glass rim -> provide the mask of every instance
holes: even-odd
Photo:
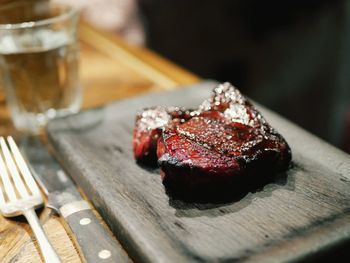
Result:
[[[24,29],[28,29],[47,25],[58,22],[63,21],[78,14],[79,10],[73,7],[66,5],[63,4],[49,3],[49,7],[52,8],[54,7],[63,8],[65,12],[56,16],[36,21],[27,21],[19,23],[13,23],[1,24],[0,22],[0,30]],[[0,8],[0,11],[5,10],[9,8],[13,8],[13,6],[9,5],[4,7]],[[30,5],[30,3],[26,3],[20,2],[13,5],[26,5],[26,4]]]

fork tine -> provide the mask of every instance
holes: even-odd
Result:
[[[6,191],[4,189],[4,184],[1,176],[0,175],[1,180],[0,178],[0,185],[1,183],[0,188],[0,207],[2,207],[5,203],[5,199],[4,192],[2,191]],[[2,173],[1,169],[0,172],[1,173]],[[0,157],[1,159],[1,154]]]
[[[1,154],[0,155],[0,174],[2,181],[3,185],[3,189],[4,193],[6,193],[7,196],[10,201],[15,201],[17,198],[15,194],[15,190],[10,180],[5,164]],[[0,137],[0,142],[4,141],[3,137]]]
[[[27,197],[30,195],[29,194],[19,174],[16,166],[10,152],[8,147],[3,137],[0,140],[1,148],[3,152],[8,169],[10,171],[10,175],[11,174],[16,187],[19,193],[22,197]]]
[[[2,207],[5,203],[5,198],[3,192],[3,187],[0,187],[0,207]]]
[[[8,136],[7,139],[8,142],[11,150],[13,154],[15,160],[20,170],[27,185],[32,193],[33,194],[38,194],[41,192],[40,191],[37,184],[34,180],[32,175],[24,159],[15,142],[11,136]]]

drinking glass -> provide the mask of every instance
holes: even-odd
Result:
[[[0,8],[0,74],[7,104],[15,126],[19,130],[33,134],[38,134],[48,121],[53,118],[77,112],[80,108],[81,100],[81,92],[78,74],[79,46],[77,38],[78,14],[77,10],[66,6],[49,3],[49,1],[25,1],[8,4]]]

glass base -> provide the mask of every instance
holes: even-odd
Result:
[[[80,103],[64,109],[50,109],[44,113],[19,112],[12,112],[12,117],[15,127],[20,131],[26,134],[31,135],[37,135],[42,133],[43,129],[47,124],[51,120],[55,118],[62,117],[73,114],[78,112],[80,108]]]

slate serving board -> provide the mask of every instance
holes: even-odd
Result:
[[[348,155],[331,146],[263,107],[259,107],[266,118],[289,142],[293,153],[293,165],[285,174],[258,191],[248,193],[239,199],[217,204],[198,204],[174,200],[167,195],[161,182],[158,170],[146,169],[137,165],[133,158],[131,141],[135,115],[136,111],[146,106],[161,105],[195,106],[208,97],[213,86],[214,82],[204,82],[195,86],[164,93],[156,93],[113,103],[104,107],[79,113],[79,114],[51,122],[48,126],[48,135],[57,156],[69,173],[90,199],[134,260],[141,262],[219,262],[248,261],[285,262],[309,259],[335,246],[344,244],[350,240],[350,159]]]

